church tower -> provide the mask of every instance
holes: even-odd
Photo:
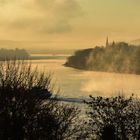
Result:
[[[110,46],[109,45],[108,37],[107,35],[106,42],[106,47]]]

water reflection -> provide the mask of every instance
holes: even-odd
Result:
[[[54,73],[53,74],[54,79],[61,90],[61,95],[67,97],[72,97],[76,98],[78,97],[83,98],[88,97],[89,93],[90,94],[94,96],[111,96],[120,94],[123,92],[127,97],[127,95],[131,95],[133,93],[138,96],[140,95],[140,87],[139,85],[140,81],[140,77],[139,75],[127,74],[121,74],[111,73],[99,72],[87,71],[77,70],[72,68],[64,67],[63,65],[65,62],[65,60],[48,59],[50,60],[32,60],[33,67],[34,66],[38,66],[39,69],[44,71],[46,72],[50,71]]]

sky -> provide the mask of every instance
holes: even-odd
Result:
[[[128,42],[140,38],[140,0],[0,0],[0,40],[28,41],[45,42],[44,48],[49,46],[51,48],[83,48],[92,47],[96,45],[104,45],[107,35],[110,41],[126,41]]]

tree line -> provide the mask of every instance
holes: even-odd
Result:
[[[66,63],[64,64],[67,66],[76,68],[80,69],[98,71],[112,72],[123,73],[131,73],[140,74],[140,46],[138,46],[130,45],[124,42],[121,42],[117,43],[113,42],[112,44],[107,44],[109,45],[105,47],[103,46],[97,46],[94,48],[87,49],[81,50],[76,51],[74,55],[69,57]]]
[[[0,60],[7,60],[20,59],[20,60],[24,59],[28,59],[29,57],[29,55],[27,51],[23,49],[17,49],[19,48],[13,49],[7,49],[1,48],[0,51]]]

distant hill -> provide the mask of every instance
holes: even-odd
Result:
[[[140,74],[140,46],[138,46],[130,45],[124,42],[114,43],[114,42],[105,47],[100,47],[98,46],[94,48],[87,49],[76,51],[74,55],[70,56],[65,64],[65,66],[71,67],[79,69],[87,70],[100,71],[110,72],[125,73],[131,73]]]

